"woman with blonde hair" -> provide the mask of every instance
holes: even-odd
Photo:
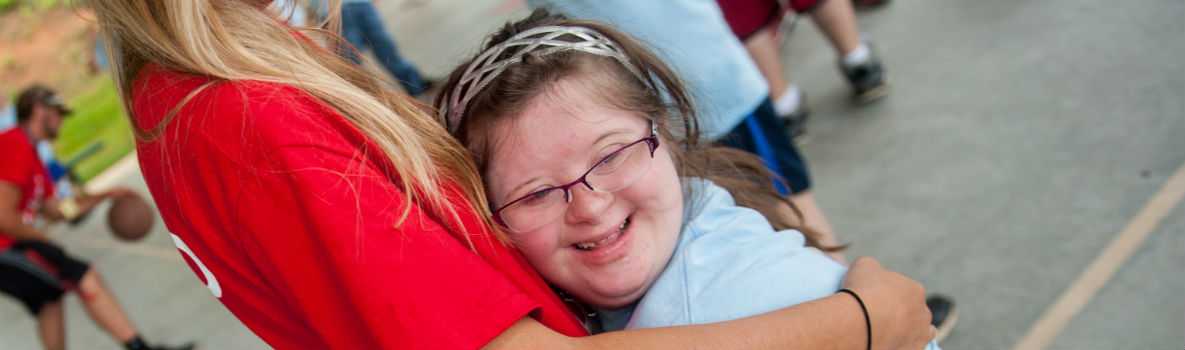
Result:
[[[753,317],[716,324],[615,332],[590,337],[570,311],[493,226],[478,172],[465,150],[414,100],[318,44],[321,40],[337,41],[330,30],[299,33],[265,11],[268,1],[226,0],[192,1],[95,0],[91,3],[110,46],[116,79],[135,128],[141,171],[180,252],[216,298],[263,340],[277,348],[582,349],[586,348],[889,349],[920,348],[932,335],[920,285],[867,259],[856,261],[844,285],[861,293],[868,313],[851,297],[836,296]]]

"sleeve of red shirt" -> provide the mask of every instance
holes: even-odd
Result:
[[[30,180],[29,162],[34,161],[27,152],[20,152],[29,147],[26,145],[21,145],[17,142],[25,142],[12,133],[21,132],[14,129],[8,132],[0,132],[0,152],[4,153],[3,158],[3,164],[0,168],[0,180],[14,186],[21,187]]]
[[[235,228],[230,229],[274,293],[295,311],[329,348],[450,349],[478,349],[539,306],[535,302],[417,206],[413,205],[405,222],[395,226],[405,207],[404,194],[375,161],[380,157],[344,120],[306,95],[291,88],[260,83],[224,83],[204,93],[193,104],[209,103],[214,118],[189,122],[199,145],[219,159],[216,163],[238,175],[224,187],[237,193],[231,211]]]

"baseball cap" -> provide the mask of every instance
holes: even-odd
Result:
[[[55,91],[43,85],[35,84],[25,89],[18,95],[16,105],[16,112],[18,121],[22,121],[28,118],[31,114],[35,105],[39,104],[57,109],[65,117],[73,112],[58,95]]]

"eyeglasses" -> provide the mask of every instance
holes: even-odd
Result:
[[[651,122],[648,136],[617,149],[597,162],[579,178],[567,184],[545,188],[518,198],[494,211],[494,218],[496,222],[513,232],[525,232],[535,230],[562,216],[572,198],[573,187],[579,184],[591,191],[606,193],[614,192],[627,188],[649,171],[655,151],[659,145],[656,126]]]

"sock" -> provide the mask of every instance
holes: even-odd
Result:
[[[774,108],[776,113],[780,116],[786,116],[798,110],[802,102],[802,92],[796,84],[790,84],[786,91],[774,101]]]
[[[867,62],[871,57],[871,49],[862,41],[861,44],[856,48],[844,55],[841,60],[845,66],[856,66]]]
[[[142,339],[139,335],[136,335],[132,338],[123,344],[126,350],[146,350],[150,349],[146,343]]]

